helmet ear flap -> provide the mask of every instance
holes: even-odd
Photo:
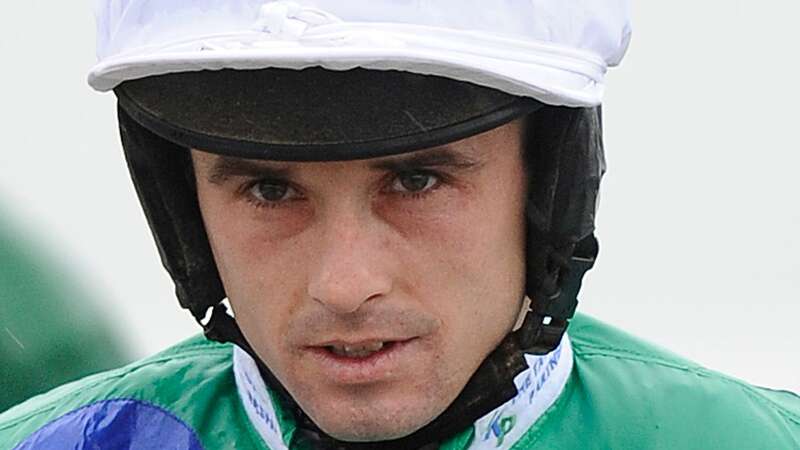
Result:
[[[593,235],[600,181],[605,170],[603,151],[600,108],[582,108],[546,107],[528,117],[525,130],[526,162],[529,179],[529,187],[527,203],[526,293],[532,300],[532,307],[517,335],[522,348],[534,353],[547,353],[557,346],[577,306],[577,297],[583,275],[592,267],[598,251],[597,242]]]
[[[189,150],[179,146],[154,134],[131,118],[123,109],[118,107],[118,117],[121,136],[126,159],[131,177],[161,257],[162,263],[175,282],[176,293],[182,307],[188,309],[198,321],[202,322],[209,309],[223,300],[226,296],[207,237],[198,202]]]

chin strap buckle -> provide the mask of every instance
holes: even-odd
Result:
[[[243,348],[248,348],[240,329],[233,318],[228,312],[227,306],[223,303],[219,303],[213,306],[207,321],[198,320],[204,331],[206,338],[210,340],[222,343],[230,342],[238,345]]]
[[[599,248],[598,243],[593,234],[578,242],[565,268],[560,271],[557,287],[554,293],[548,295],[544,294],[537,295],[532,301],[532,305],[519,332],[519,344],[525,353],[540,354],[547,354],[558,346],[578,305],[578,296],[584,275],[594,266]]]

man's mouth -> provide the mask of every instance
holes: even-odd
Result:
[[[389,380],[395,378],[409,365],[420,350],[418,337],[394,339],[371,339],[352,341],[334,340],[306,348],[311,360],[327,382],[344,385],[372,383]]]

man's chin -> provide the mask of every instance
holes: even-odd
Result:
[[[338,440],[348,442],[375,442],[392,440],[405,437],[420,429],[432,421],[441,411],[431,405],[408,405],[391,408],[369,407],[365,408],[352,405],[349,409],[339,404],[313,415],[312,418],[322,431]]]
[[[388,441],[405,437],[423,427],[426,423],[419,424],[418,426],[398,427],[397,424],[389,424],[388,421],[381,423],[351,423],[349,427],[342,424],[337,424],[333,427],[318,425],[325,433],[338,440],[346,442],[375,442]]]

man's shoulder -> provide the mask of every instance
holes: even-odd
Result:
[[[236,391],[231,371],[231,346],[209,342],[201,337],[195,337],[157,354],[117,369],[99,373],[60,387],[22,403],[0,415],[0,448],[12,448],[36,434],[48,435],[55,431],[68,434],[98,419],[118,422],[118,426],[129,426],[122,423],[133,420],[135,416],[157,419],[163,424],[173,420],[176,429],[183,428],[187,436],[194,433],[191,427],[193,406],[210,400],[211,392],[218,396],[221,404],[234,402],[223,397],[235,397]]]
[[[634,441],[648,448],[686,448],[678,445],[681,441],[692,448],[770,448],[792,448],[800,442],[800,397],[790,392],[765,389],[709,369],[587,316],[579,315],[569,327],[575,362],[564,400],[557,403],[557,415],[575,415],[588,419],[583,424],[606,431],[594,436],[607,436],[610,444]]]
[[[704,369],[700,365],[676,354],[595,318],[578,313],[571,322],[569,328],[570,341],[576,353],[584,359],[596,358],[615,358],[625,360],[635,360],[670,367],[678,367],[696,369]]]

